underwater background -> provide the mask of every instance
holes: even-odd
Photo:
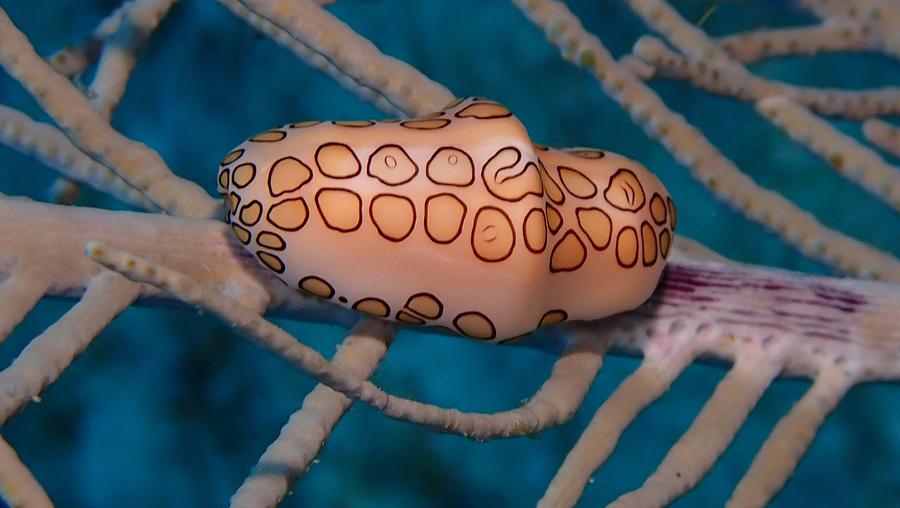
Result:
[[[186,310],[131,308],[118,318],[42,397],[3,427],[3,434],[60,507],[222,507],[315,383],[282,360],[260,350],[213,317]],[[520,117],[535,141],[554,146],[595,146],[638,159],[661,177],[679,205],[679,231],[736,260],[815,273],[834,274],[719,202],[605,96],[592,75],[565,62],[537,28],[506,0],[341,0],[328,9],[390,55],[406,61],[459,95],[482,95],[501,101]],[[157,150],[175,171],[215,193],[215,173],[222,155],[249,135],[280,124],[311,119],[379,119],[385,115],[258,33],[213,0],[184,0],[175,6],[142,55],[112,125]],[[574,420],[535,437],[476,443],[457,436],[440,435],[383,417],[370,408],[356,404],[340,423],[322,452],[282,507],[520,507],[534,504],[599,404],[639,362],[635,359],[610,356]],[[828,225],[900,257],[900,221],[896,212],[840,176],[756,114],[752,105],[700,92],[685,83],[662,80],[651,83],[670,107],[682,113],[760,185],[777,190]],[[831,415],[785,489],[771,504],[776,507],[900,507],[900,385],[881,383],[855,387]],[[373,380],[397,394],[465,410],[490,411],[512,407],[531,395],[546,377],[555,358],[543,351],[492,345],[402,330]],[[586,490],[579,506],[602,506],[643,482],[698,412],[726,370],[708,365],[693,365],[625,431],[617,449]],[[770,387],[730,447],[703,482],[672,506],[721,506],[777,420],[808,387],[807,380],[780,380]],[[852,53],[769,59],[750,66],[755,73],[797,84],[859,88],[900,84],[900,63],[876,54]],[[84,39],[119,0],[0,0],[0,4],[43,56]],[[688,20],[696,21],[717,5],[702,27],[715,36],[749,29],[815,23],[816,18],[779,0],[717,2],[678,0],[673,3]],[[571,0],[566,3],[617,57],[648,29],[619,1]],[[0,192],[44,200],[56,174],[34,161],[0,145]],[[71,301],[44,300],[0,347],[0,368],[7,366],[28,341],[73,305]],[[338,327],[275,320],[328,356],[347,331]],[[15,81],[0,73],[0,102],[46,121],[46,117]],[[76,205],[123,209],[115,200],[85,187]],[[861,140],[860,124],[841,120],[831,123]]]

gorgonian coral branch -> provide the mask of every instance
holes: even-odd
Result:
[[[841,175],[857,183],[895,209],[900,211],[900,167],[890,165],[875,152],[833,127],[826,121],[817,117],[802,105],[785,97],[773,96],[757,102],[756,109],[790,137],[806,146],[822,158]]]
[[[89,346],[92,341],[115,317],[129,306],[138,295],[138,286],[110,271],[92,277],[81,300],[57,321],[29,343],[12,364],[0,373],[0,425],[34,398],[47,386],[55,381],[66,367]]]
[[[51,125],[35,121],[19,111],[0,105],[0,142],[24,154],[32,156],[71,179],[86,183],[96,189],[109,194],[126,203],[132,204],[151,211],[158,210],[153,202],[115,173],[85,154],[68,139],[65,134]]]
[[[726,504],[726,508],[739,508],[749,506],[764,506],[778,492],[793,473],[799,461],[812,441],[825,418],[838,404],[853,382],[842,369],[829,369],[815,379],[813,385],[792,408],[787,415],[780,420],[755,457],[748,471],[736,487],[730,499]]]
[[[109,18],[116,21],[104,25],[116,25],[116,30],[104,36],[100,56],[100,61],[93,80],[86,93],[93,108],[105,118],[109,120],[124,94],[127,83],[136,62],[138,54],[149,37],[177,0],[133,0],[124,5]],[[79,188],[77,184],[65,178],[59,178],[51,186],[51,194],[56,202],[70,204],[75,201]],[[122,180],[119,176],[104,167],[101,172],[106,179]],[[119,186],[127,185],[127,182],[114,182]]]
[[[114,170],[131,185],[141,190],[145,196],[161,208],[177,215],[204,217],[213,216],[219,205],[198,184],[176,177],[156,152],[144,145],[128,139],[116,131],[96,112],[92,109],[81,92],[64,77],[55,72],[46,62],[37,55],[26,37],[17,29],[4,11],[0,8],[0,62],[7,72],[23,85],[63,130],[72,142],[93,159]]]
[[[900,159],[900,128],[877,119],[871,119],[863,123],[863,133],[868,140],[883,150]]]
[[[342,416],[350,407],[352,400],[323,384],[318,384],[305,398],[301,408],[292,415],[279,434],[262,455],[251,473],[232,497],[230,504],[231,508],[253,508],[277,506],[288,493],[295,481],[304,474]],[[393,328],[373,321],[364,321],[357,326],[339,347],[331,361],[333,365],[361,379],[369,378],[381,362],[393,337]]]
[[[641,487],[622,496],[609,506],[617,508],[648,506],[665,506],[695,486],[709,471],[730,444],[753,408],[781,369],[780,359],[762,353],[762,349],[748,348],[739,354],[733,366],[719,384],[690,427],[672,447],[656,470],[646,479]]]
[[[666,391],[677,376],[694,358],[691,348],[684,347],[685,341],[683,336],[679,347],[675,347],[667,355],[645,358],[638,369],[623,381],[595,413],[590,422],[566,457],[538,504],[541,508],[574,506],[595,470],[601,466],[613,451],[622,433],[638,414]]]
[[[586,377],[583,391],[564,385],[565,390],[577,392],[576,400],[558,396],[560,385],[549,381],[529,402],[516,409],[489,414],[461,412],[389,394],[371,382],[360,378],[329,362],[316,351],[295,339],[291,335],[237,302],[179,272],[160,264],[91,240],[85,246],[85,252],[92,259],[136,281],[152,284],[190,305],[197,305],[231,323],[257,344],[283,358],[310,375],[318,381],[351,398],[366,403],[389,417],[432,428],[438,431],[459,434],[474,439],[486,439],[499,436],[505,437],[537,433],[550,426],[556,425],[571,417],[587,390],[596,370]],[[566,402],[574,402],[573,407],[567,407]],[[599,360],[594,364],[599,368]]]
[[[4,439],[0,438],[0,497],[8,506],[34,508],[52,508],[52,503],[44,490],[28,469],[21,461],[15,451]]]
[[[220,0],[220,2],[253,26],[288,48],[304,61],[328,74],[348,89],[370,101],[386,112],[408,116],[422,115],[438,109],[453,100],[453,95],[447,89],[424,76],[412,66],[383,54],[369,41],[313,2],[306,0]]]
[[[896,30],[900,23],[900,7],[892,0],[860,0],[849,2],[842,0],[800,0],[800,4],[812,11],[823,19],[848,20],[860,25],[864,31],[870,32],[877,41],[879,49],[883,52],[896,58],[900,58],[900,31]]]
[[[177,0],[134,0],[123,7],[122,18],[116,31],[104,40],[95,76],[89,87],[90,102],[94,109],[103,117],[109,119],[124,94],[127,83],[134,68],[139,53],[150,36]]]
[[[47,59],[48,63],[59,73],[68,78],[72,78],[85,72],[99,57],[104,41],[118,31],[127,11],[133,4],[143,0],[127,0],[121,4],[98,24],[92,33],[80,44],[69,45],[51,54]]]
[[[619,103],[650,136],[661,141],[677,160],[692,170],[693,176],[708,187],[721,200],[740,210],[748,217],[765,225],[809,257],[820,260],[851,274],[900,282],[900,261],[887,253],[825,227],[812,216],[775,192],[762,188],[742,172],[699,132],[680,115],[670,110],[650,88],[615,61],[599,39],[587,32],[579,21],[564,4],[554,0],[513,0],[537,24],[543,28],[549,39],[560,47],[565,58],[588,68],[602,83],[607,94]]]
[[[861,26],[848,20],[827,20],[821,24],[808,27],[761,29],[738,33],[716,39],[717,43],[733,58],[742,63],[749,63],[771,57],[797,55],[811,55],[824,52],[853,51],[862,51],[875,49],[878,45],[877,39]]]
[[[900,88],[888,87],[866,90],[849,90],[830,88],[801,87],[764,79],[754,75],[745,69],[736,70],[731,66],[725,66],[712,60],[702,59],[692,55],[685,57],[669,49],[657,38],[645,35],[638,40],[634,47],[634,53],[659,70],[664,75],[671,78],[688,80],[696,86],[710,92],[747,101],[756,101],[768,96],[778,95],[785,96],[819,113],[857,119],[881,115],[900,113]]]

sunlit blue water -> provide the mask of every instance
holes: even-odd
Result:
[[[41,397],[2,430],[60,507],[222,507],[313,384],[305,376],[248,343],[213,318],[186,311],[130,309]],[[409,1],[340,0],[331,10],[387,53],[407,61],[460,95],[483,95],[502,101],[521,117],[536,141],[552,145],[604,147],[634,157],[658,173],[680,204],[679,230],[736,259],[816,273],[831,273],[717,201],[603,94],[591,75],[564,63],[542,34],[508,2],[499,0]],[[113,124],[125,134],[157,149],[174,170],[214,191],[214,170],[225,151],[252,133],[293,120],[381,118],[383,114],[255,32],[212,0],[187,0],[176,6],[143,55]],[[283,506],[347,507],[466,506],[516,507],[533,505],[595,409],[638,362],[610,358],[581,412],[568,424],[535,437],[479,444],[454,436],[441,436],[384,418],[366,407],[355,407],[340,424],[323,452]],[[676,82],[660,81],[652,86],[764,187],[775,188],[832,227],[900,256],[900,222],[896,213],[839,176],[755,114],[751,105],[711,96]],[[830,418],[774,507],[900,507],[900,390],[896,384],[856,387]],[[398,394],[470,410],[487,411],[510,407],[532,394],[548,372],[554,358],[542,352],[477,344],[405,331],[374,379]],[[624,435],[618,449],[587,489],[580,506],[600,506],[640,484],[688,425],[725,371],[697,365],[683,374],[668,394],[641,415]],[[731,447],[702,484],[675,506],[721,506],[778,418],[806,388],[806,382],[782,380],[770,388]],[[900,84],[900,64],[885,57],[856,54],[770,60],[753,66],[753,71],[794,83],[855,88]],[[82,39],[117,1],[0,0],[1,4],[43,55]],[[755,27],[812,23],[813,18],[775,2],[723,2],[704,25],[710,33],[723,34]],[[569,1],[586,26],[620,56],[645,29],[619,2]],[[27,158],[0,146],[0,192],[44,199],[55,174]],[[0,348],[0,364],[7,365],[23,346],[72,304],[45,300]],[[345,329],[283,323],[300,338],[330,355]],[[5,75],[0,80],[0,102],[45,118],[15,82]],[[699,20],[711,2],[684,0],[676,4],[688,19]],[[78,205],[120,208],[112,199],[86,189]],[[860,124],[840,121],[835,125],[858,138]]]

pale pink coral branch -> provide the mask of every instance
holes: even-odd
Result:
[[[653,351],[673,351],[672,337],[690,337],[690,350],[729,360],[740,356],[742,350],[755,344],[782,351],[786,374],[813,376],[827,365],[837,364],[856,380],[900,378],[900,330],[894,310],[900,301],[896,286],[860,281],[802,277],[783,271],[678,261],[674,258],[663,284],[647,305],[629,314],[584,326],[585,347],[610,343],[629,352],[644,352],[650,359],[659,355]],[[72,254],[89,238],[101,238],[176,266],[222,293],[233,295],[243,302],[231,304],[242,313],[236,321],[245,325],[259,320],[260,303],[274,311],[305,320],[350,323],[357,318],[336,306],[318,302],[285,288],[244,255],[221,223],[134,213],[69,208],[17,200],[1,200],[0,215],[16,216],[17,220],[0,222],[0,236],[14,240],[5,246],[4,258],[27,259],[36,251],[45,256],[40,265],[56,267],[54,294],[78,295],[97,266]],[[566,376],[581,376],[577,364],[594,365],[600,359],[588,351],[586,356],[560,360],[547,384],[557,383],[550,405],[578,407],[581,396],[574,380]],[[452,427],[464,418],[453,411],[427,410],[427,405],[403,404],[382,406],[394,416],[439,427],[439,418]],[[273,289],[274,299],[265,302],[253,298],[245,289],[254,285],[285,289],[283,296]],[[208,290],[193,284],[181,285],[185,278],[175,277],[170,286],[196,295]],[[127,269],[138,270],[151,266],[157,276],[161,273],[155,265],[142,265],[128,255],[119,263]],[[164,294],[139,284],[142,297],[159,300]],[[28,232],[45,228],[49,234],[34,239]],[[542,413],[565,415],[566,411],[543,408]],[[593,374],[583,376],[584,387],[589,387]],[[94,316],[105,326],[109,316]],[[293,338],[285,337],[285,343],[297,345]],[[507,427],[514,436],[522,429]],[[470,415],[477,420],[490,415]],[[666,367],[678,363],[667,360]]]
[[[900,158],[900,128],[876,119],[871,119],[863,123],[863,132],[866,138],[881,149],[895,157]]]
[[[717,38],[713,41],[737,61],[746,64],[772,57],[802,55],[813,55],[824,52],[863,51],[878,49],[878,40],[857,23],[842,19],[834,20],[830,19],[818,25],[800,27],[769,29],[756,29]],[[656,68],[633,53],[623,57],[618,61],[641,79],[647,80],[657,77]],[[685,57],[667,50],[660,66],[673,77],[688,79],[689,75],[685,68],[691,65]]]
[[[564,57],[589,69],[601,82],[607,94],[629,112],[633,120],[643,126],[648,135],[661,141],[677,160],[692,170],[693,177],[705,184],[719,199],[734,206],[748,217],[765,225],[809,257],[823,261],[853,275],[900,282],[900,262],[893,256],[824,226],[811,215],[775,192],[762,188],[742,172],[699,132],[680,115],[670,110],[648,86],[615,61],[599,39],[586,31],[580,22],[563,3],[553,0],[513,0],[529,17],[544,30],[550,40],[560,48]]]
[[[856,51],[866,51],[878,48],[878,41],[859,24],[840,19],[829,19],[816,26],[752,30],[714,39],[732,58],[743,63],[749,63],[776,56],[805,55],[812,55],[825,52]]]
[[[841,175],[861,186],[896,210],[900,211],[900,168],[890,165],[873,150],[861,144],[851,137],[841,132],[799,104],[785,97],[775,96],[763,99],[756,104],[756,109],[776,126],[795,140],[805,145],[824,160]]]
[[[656,357],[645,357],[638,369],[626,378],[598,409],[576,443],[569,452],[537,505],[540,508],[574,507],[595,470],[602,465],[613,451],[624,429],[635,419],[638,414],[666,391],[677,376],[694,358],[692,345],[687,345],[688,337],[669,337],[678,343],[667,355]]]
[[[0,316],[0,342],[4,341],[12,331],[33,308],[46,293],[52,283],[48,277],[44,277],[36,267],[31,269],[16,269],[13,265],[11,273],[0,273],[0,309],[4,309]]]
[[[9,506],[27,508],[52,508],[53,504],[44,490],[28,469],[21,461],[15,451],[4,439],[0,437],[0,497]]]
[[[665,506],[698,484],[730,444],[748,415],[769,385],[780,372],[781,364],[778,358],[766,353],[760,348],[751,347],[742,351],[737,357],[733,368],[729,370],[690,427],[674,445],[652,475],[646,479],[641,487],[622,496],[608,506],[615,508]]]
[[[230,503],[231,508],[254,508],[275,507],[283,500],[296,480],[304,474],[342,416],[350,407],[353,400],[323,384],[318,384],[305,398],[301,408],[295,412],[281,430],[277,439],[273,441],[262,455],[251,473],[232,497]],[[384,357],[393,338],[393,328],[371,321],[364,321],[351,332],[338,349],[331,361],[335,367],[343,369],[360,379],[367,379],[372,375]]]
[[[113,16],[117,21],[117,30],[103,38],[99,64],[93,80],[86,93],[93,108],[108,120],[121,100],[137,59],[139,52],[176,0],[133,0],[123,5]],[[80,190],[77,184],[66,178],[59,178],[51,185],[50,194],[56,202],[70,204],[74,202]],[[122,179],[109,169],[102,166],[101,175],[105,178]]]
[[[188,216],[211,217],[219,208],[219,204],[196,184],[175,176],[156,152],[144,145],[128,139],[113,129],[98,112],[94,112],[81,92],[37,55],[26,37],[17,29],[4,11],[0,8],[0,62],[7,72],[22,84],[64,131],[71,141],[89,156],[105,166],[112,168],[123,178],[161,208],[175,214]]]
[[[871,300],[858,293],[841,293],[834,283],[815,278],[791,281],[783,274],[746,269],[722,270],[721,265],[687,264],[683,266],[674,263],[648,308],[586,325],[584,329],[625,349],[638,348],[645,358],[640,368],[619,387],[602,406],[561,467],[539,506],[572,506],[593,472],[610,454],[623,430],[641,410],[663,393],[682,370],[698,355],[718,350],[737,359],[738,380],[746,367],[741,355],[762,354],[765,371],[754,372],[754,383],[744,384],[738,394],[731,375],[721,389],[731,397],[731,424],[715,428],[723,434],[699,461],[682,450],[696,442],[698,430],[690,430],[662,471],[691,467],[687,482],[696,481],[723,451],[759,394],[781,368],[813,377],[835,370],[852,382],[878,375],[900,376],[896,361],[900,356],[900,337],[893,308],[900,300],[895,287],[867,283],[878,296]],[[373,384],[329,363],[314,351],[249,310],[183,274],[143,258],[90,241],[85,248],[90,257],[136,281],[152,283],[191,305],[199,305],[228,321],[265,348],[277,353],[321,382],[394,418],[477,439],[530,434],[565,420],[571,415],[559,410],[560,396],[550,396],[547,384],[527,405],[515,410],[491,414],[465,413],[390,395]],[[746,482],[768,482],[780,486],[809,444],[801,441],[790,452],[787,468],[761,468],[762,473],[749,472]],[[800,352],[810,340],[844,341],[852,337],[864,351],[851,348],[842,354],[833,346]],[[722,410],[719,394],[698,418],[697,428],[708,428]],[[674,497],[690,486],[689,482],[657,486],[654,496]],[[805,419],[792,423],[784,423],[792,434],[800,431],[815,433],[814,420]],[[648,329],[635,328],[633,320],[647,313],[655,316]],[[748,290],[760,299],[755,305],[735,295]],[[579,406],[584,392],[572,389],[572,383],[560,383],[578,395],[573,407]],[[772,453],[764,447],[757,459],[766,464]],[[847,304],[851,309],[858,326],[847,324]],[[734,333],[724,333],[722,326],[738,324]],[[839,400],[844,391],[828,393]],[[585,392],[592,376],[585,377]],[[592,359],[599,367],[599,354]],[[559,367],[570,375],[573,369]],[[884,370],[876,375],[879,362]],[[693,289],[682,294],[686,285]]]
[[[799,3],[812,11],[823,19],[849,20],[860,25],[862,29],[872,33],[878,42],[878,46],[881,51],[896,58],[900,58],[900,4],[893,0],[800,0]]]
[[[533,434],[568,420],[577,408],[593,379],[596,370],[582,378],[583,388],[559,384],[552,376],[531,400],[519,408],[493,413],[473,413],[444,408],[387,393],[370,381],[356,377],[346,370],[330,363],[316,351],[299,341],[283,330],[237,302],[198,282],[187,275],[145,258],[90,240],[85,246],[85,252],[92,259],[134,281],[152,284],[190,305],[199,306],[232,324],[257,344],[283,358],[318,381],[351,398],[365,403],[382,412],[385,416],[431,428],[440,432],[459,434],[474,439],[485,439]],[[571,380],[572,372],[561,374]],[[598,358],[593,364],[599,369],[600,362]],[[575,396],[562,396],[566,391]]]
[[[107,271],[92,277],[82,298],[66,314],[29,343],[12,364],[0,373],[0,426],[15,413],[40,394],[43,389],[54,382],[68,365],[88,347],[93,340],[115,317],[129,306],[138,295],[138,286],[112,272]]]
[[[672,76],[691,80],[696,86],[715,93],[733,96],[746,100],[758,100],[770,95],[781,95],[789,97],[823,114],[839,115],[851,118],[865,118],[881,114],[900,113],[900,88],[884,87],[870,90],[854,91],[801,87],[770,80],[754,75],[712,40],[700,29],[684,20],[675,9],[662,0],[628,0],[628,4],[650,26],[662,34],[688,58],[683,59],[669,50],[659,40],[646,36],[642,37],[635,46],[634,52]]]
[[[670,271],[648,304],[627,315],[597,323],[598,328],[587,327],[587,334],[611,333],[617,327],[666,327],[673,321],[711,322],[722,316],[743,324],[726,326],[723,334],[741,335],[751,333],[760,340],[768,335],[786,335],[794,348],[789,355],[799,360],[785,367],[790,375],[814,375],[817,371],[809,353],[823,344],[814,337],[846,336],[847,340],[829,344],[826,352],[846,356],[865,379],[888,379],[900,374],[900,327],[890,309],[900,303],[897,285],[860,280],[802,276],[791,272],[715,262],[708,269],[690,268],[698,262],[675,253]],[[0,200],[0,216],[17,217],[16,221],[0,221],[0,237],[7,239],[0,247],[0,258],[34,262],[36,266],[53,267],[45,275],[55,281],[49,295],[78,297],[99,267],[79,254],[87,240],[97,239],[175,269],[258,314],[263,311],[306,321],[333,323],[350,328],[360,316],[340,306],[309,297],[289,288],[257,264],[241,247],[225,225],[218,221],[176,218],[154,214],[65,207],[13,199]],[[640,353],[646,344],[639,338],[608,336],[618,346]],[[153,286],[140,285],[140,300],[148,302],[172,300]],[[683,292],[705,279],[715,283],[701,290],[691,289],[700,299],[692,300]],[[732,355],[724,344],[722,349],[713,346],[711,353],[730,362]],[[808,321],[802,316],[813,313],[820,319]],[[37,229],[48,233],[37,237],[30,233]],[[815,361],[830,361],[828,356]],[[831,297],[836,305],[827,305]]]
[[[235,14],[288,48],[304,61],[328,74],[348,89],[387,112],[407,116],[423,115],[435,111],[453,100],[453,94],[443,86],[429,79],[412,66],[383,54],[369,41],[352,30],[345,24],[310,0],[218,0]]]
[[[809,446],[827,415],[834,409],[848,389],[853,385],[852,380],[841,368],[832,368],[824,371],[820,376],[816,377],[812,386],[775,427],[754,459],[748,471],[739,483],[726,505],[727,508],[741,508],[751,506],[765,506],[781,489],[792,474],[801,458]]]
[[[65,77],[70,78],[81,75],[94,63],[99,56],[103,41],[117,31],[124,16],[125,11],[134,0],[124,2],[100,22],[92,33],[83,43],[70,45],[51,54],[47,59],[52,68]]]
[[[33,157],[71,179],[86,183],[98,190],[106,192],[124,202],[149,210],[159,210],[156,206],[139,191],[106,167],[88,156],[69,141],[65,134],[51,125],[35,121],[19,111],[0,105],[0,142],[22,153]]]
[[[88,95],[92,106],[103,117],[109,119],[123,96],[129,79],[136,63],[138,55],[148,39],[177,0],[134,0],[124,5],[122,11],[121,20],[117,29],[104,40],[95,76],[89,87]]]

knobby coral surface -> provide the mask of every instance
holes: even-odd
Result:
[[[515,0],[505,7],[459,2],[445,12],[430,2],[417,16],[442,16],[437,35],[403,19],[395,2],[371,3],[298,0],[222,0],[218,1],[129,0],[56,48],[17,24],[18,4],[0,10],[0,64],[48,117],[0,105],[0,141],[62,173],[45,184],[56,202],[136,207],[142,211],[116,211],[42,203],[11,195],[0,195],[0,337],[11,360],[0,374],[0,423],[6,430],[42,411],[41,399],[63,397],[74,359],[104,346],[93,340],[134,304],[199,307],[200,315],[183,309],[146,311],[206,323],[217,317],[283,361],[277,368],[294,367],[320,383],[281,407],[271,426],[221,438],[235,448],[251,433],[245,457],[260,456],[255,468],[232,486],[231,506],[273,506],[281,502],[377,504],[370,493],[352,488],[360,473],[349,463],[336,468],[340,486],[317,480],[316,456],[349,442],[395,459],[362,475],[386,486],[398,474],[412,504],[462,504],[572,506],[580,499],[622,506],[662,506],[692,490],[728,448],[773,380],[784,375],[813,381],[783,417],[761,415],[774,428],[760,432],[756,455],[737,462],[744,471],[712,471],[724,486],[708,495],[733,507],[767,505],[791,476],[826,417],[856,383],[900,379],[898,168],[890,160],[896,128],[875,117],[900,112],[900,89],[877,82],[862,90],[788,84],[747,69],[748,64],[773,57],[862,50],[884,54],[871,65],[896,65],[898,12],[890,0],[866,0],[850,11],[837,2],[809,0],[785,12],[801,21],[784,28],[741,25],[750,31],[712,37],[705,32],[715,13],[698,27],[691,7],[644,0],[600,7],[549,0]],[[460,94],[490,95],[519,111],[536,142],[604,147],[641,158],[659,173],[680,203],[679,227],[734,259],[829,273],[830,277],[731,262],[684,236],[675,241],[676,254],[653,297],[639,309],[606,320],[548,328],[520,342],[543,349],[540,361],[515,348],[494,348],[407,331],[376,321],[294,292],[257,266],[236,244],[210,194],[218,160],[234,142],[275,123],[349,114],[353,96],[339,92],[316,74],[296,74],[299,65],[270,55],[294,55],[387,114],[414,118],[438,109]],[[685,418],[646,460],[659,466],[617,474],[614,450],[621,439],[624,454],[644,440],[628,440],[626,429],[635,419],[645,433],[659,427],[638,417],[697,359],[729,366],[691,424]],[[48,436],[37,433],[0,443],[0,494],[12,506],[69,505],[68,493],[42,487],[64,483],[28,469],[30,448]],[[399,452],[425,437],[424,431],[465,436],[476,442],[447,441],[470,463],[486,452],[517,457],[498,470],[458,472],[459,464],[423,464]],[[446,392],[390,378],[369,379],[383,360],[383,371],[443,381],[449,366],[427,355],[436,342],[472,367],[487,357],[485,380]],[[198,505],[209,479],[186,477],[184,489],[149,494],[110,487],[94,490],[94,503]],[[587,393],[600,369],[621,361],[606,353],[640,356],[640,364],[607,396]],[[772,157],[745,157],[747,145],[769,146],[755,136],[767,130],[766,118],[824,160],[818,167],[786,138]],[[380,414],[401,422],[397,435],[368,429],[347,434],[337,424],[355,401],[374,423]],[[30,323],[44,296],[75,299],[57,320]],[[176,388],[193,394],[196,368],[218,372],[243,368],[241,356],[224,365],[212,360],[192,367]],[[527,439],[499,445],[480,442],[521,436],[555,440],[555,455],[535,460]],[[865,121],[865,135],[886,154],[836,130],[834,117]],[[151,105],[134,125],[117,123],[116,110],[132,101]],[[118,386],[157,356],[117,360]],[[187,126],[173,114],[193,101],[208,103],[203,118]],[[213,60],[211,71],[182,75],[165,65],[177,61]],[[250,375],[250,389],[206,396],[265,398],[259,372]],[[193,446],[164,452],[141,446],[135,453],[162,454],[161,464],[186,461]],[[184,348],[191,335],[175,326],[152,339]],[[692,89],[654,82],[659,76],[688,81],[702,91],[694,103],[679,96]],[[328,330],[346,335],[336,354],[311,334]],[[485,391],[519,394],[490,406],[473,395]],[[723,114],[726,128],[703,132],[692,124]],[[545,487],[523,480],[528,462],[548,462],[536,473]],[[365,36],[340,20],[372,17]],[[514,52],[526,53],[491,78],[489,70]],[[453,491],[431,490],[429,472],[450,482]],[[255,118],[266,103],[287,104],[271,118]],[[101,413],[106,399],[130,396],[116,385],[92,410]],[[84,184],[119,200],[121,204],[79,191]],[[585,118],[559,116],[553,105],[566,105]],[[205,398],[185,397],[181,411],[188,413]],[[142,76],[140,59],[165,63]],[[277,80],[279,65],[304,79]],[[332,328],[295,326],[293,320],[337,325]],[[499,12],[519,25],[491,23]],[[413,355],[407,366],[391,363],[397,355]],[[406,56],[407,61],[385,55],[381,45]],[[798,488],[798,497],[809,501],[817,492]],[[671,103],[700,106],[677,113]],[[24,158],[1,169],[14,174]],[[135,415],[152,413],[152,399]],[[826,188],[839,190],[822,205]],[[731,98],[716,103],[706,92]]]

